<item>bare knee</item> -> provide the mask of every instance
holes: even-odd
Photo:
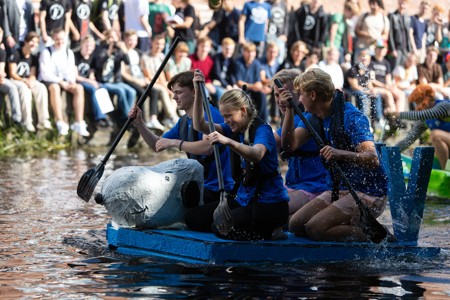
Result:
[[[319,224],[317,224],[317,222],[312,219],[313,220],[309,220],[304,226],[306,235],[311,239],[316,241],[320,241],[323,240],[324,236],[324,232],[325,233]]]

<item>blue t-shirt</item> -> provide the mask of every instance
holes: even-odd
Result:
[[[364,168],[359,165],[350,163],[338,162],[345,175],[355,190],[373,196],[383,196],[387,194],[388,185],[388,181],[384,167],[381,162],[377,168]],[[350,103],[346,101],[344,112],[344,129],[346,134],[350,139],[351,147],[354,148],[359,144],[365,141],[374,141],[373,135],[372,135],[367,117],[359,110]],[[331,117],[328,117],[323,120],[326,138],[331,142],[331,146],[336,148],[335,141],[332,140],[330,133],[330,125]],[[341,183],[341,189],[345,190],[349,189]]]
[[[248,66],[247,67],[242,57],[236,60],[236,65],[237,69],[236,76],[236,80],[241,80],[248,83],[255,83],[262,80],[261,79],[260,72],[262,67],[260,61],[256,59]]]
[[[427,126],[430,130],[439,129],[445,131],[450,132],[450,117],[446,117],[448,118],[440,119],[436,119],[426,120],[425,122]],[[450,103],[450,100],[436,100],[434,106],[436,106],[440,104],[441,103],[447,102]]]
[[[220,146],[221,152],[220,156],[221,160],[221,165],[224,183],[224,188],[228,191],[232,190],[234,183],[231,173],[230,158],[230,152],[228,147]],[[204,188],[213,191],[219,191],[218,179],[217,174],[217,170],[214,158],[209,165],[207,174],[207,178],[204,179]],[[165,133],[164,132],[163,138],[172,139],[180,139],[180,129],[181,117],[176,125],[172,129]],[[210,105],[212,117],[215,123],[219,123],[219,124],[223,122],[223,118],[216,107]],[[192,125],[192,120],[188,118],[188,124],[187,129],[189,133]],[[203,134],[199,132],[197,139],[202,141],[203,137]],[[206,114],[204,119],[208,120]]]
[[[278,157],[276,147],[276,142],[271,127],[267,124],[263,124],[256,129],[254,140],[252,144],[263,144],[267,149],[266,153],[259,163],[259,171],[264,175],[272,174],[279,170]],[[263,203],[277,203],[287,201],[289,201],[289,199],[286,188],[284,187],[282,175],[278,173],[278,175],[266,179],[260,186],[258,202]],[[246,206],[255,196],[256,186],[245,186],[241,183],[237,192],[236,201],[242,206]],[[233,134],[231,129],[226,123],[221,124],[225,136],[232,138]],[[241,144],[244,140],[244,135],[239,133]],[[244,160],[241,160],[242,164],[246,164]]]
[[[250,1],[245,3],[241,14],[246,16],[245,29],[245,39],[249,41],[256,42],[264,42],[266,39],[266,24],[269,20],[270,16],[271,5],[267,2],[261,3],[254,1]]]
[[[331,189],[332,188],[328,185],[330,181],[328,170],[323,165],[320,155],[315,156],[293,156],[288,159],[288,169],[285,176],[285,185],[289,188],[296,190],[304,190],[313,193],[320,193]],[[298,150],[309,152],[318,152],[319,148],[315,142],[311,137],[305,144],[298,148]],[[299,116],[295,115],[294,120],[294,126],[308,129]],[[310,112],[305,112],[304,115],[309,120],[311,116]],[[280,127],[277,132],[280,137],[282,136],[282,128]]]

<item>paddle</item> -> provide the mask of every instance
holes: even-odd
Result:
[[[116,147],[132,121],[129,117],[116,137],[109,150],[99,164],[94,168],[87,171],[81,178],[78,184],[77,191],[78,196],[82,199],[88,202],[92,195],[96,186],[103,174],[105,165],[111,155]],[[173,53],[177,46],[180,40],[181,39],[177,36],[173,42],[169,50],[154,76],[144,92],[139,99],[136,105],[141,108],[147,97],[157,80],[159,76],[162,72],[167,62]]]
[[[218,182],[220,194],[220,200],[218,205],[213,214],[214,223],[216,227],[221,234],[226,235],[230,231],[233,226],[231,211],[228,205],[227,201],[226,192],[224,188],[224,183],[221,164],[220,155],[219,145],[215,144],[214,143],[213,147],[216,166],[217,172]],[[203,104],[208,120],[209,127],[210,133],[215,131],[214,123],[211,112],[204,82],[200,84],[200,89],[202,96],[203,100]]]
[[[340,175],[342,179],[352,195],[356,202],[360,211],[361,228],[365,234],[369,236],[370,240],[375,243],[380,243],[386,237],[388,233],[385,227],[381,225],[362,202],[354,189],[337,162],[333,161],[332,164],[334,168]],[[293,98],[289,98],[289,103],[293,108],[295,112],[301,119],[308,129],[309,130],[320,149],[326,145],[322,139],[306,118],[299,108],[297,104],[294,103]],[[283,88],[282,84],[277,78],[274,81],[278,88]]]

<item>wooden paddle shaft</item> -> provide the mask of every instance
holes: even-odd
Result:
[[[199,85],[203,100],[204,107],[208,120],[209,127],[210,133],[215,131],[214,123],[211,112],[207,95],[206,88],[204,83],[200,83]],[[215,144],[214,146],[213,144],[214,154],[215,160],[217,173],[219,189],[221,192],[224,191],[224,183],[221,164],[220,156],[219,145]]]

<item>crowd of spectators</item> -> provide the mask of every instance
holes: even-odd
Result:
[[[1,0],[0,8],[0,94],[9,101],[10,117],[13,123],[31,132],[56,128],[59,135],[64,136],[73,131],[84,137],[92,135],[95,130],[119,128],[126,122],[128,112],[137,99],[141,97],[162,61],[172,39],[178,35],[182,40],[149,94],[144,109],[144,117],[149,128],[162,130],[172,127],[183,113],[178,109],[166,84],[171,77],[182,71],[200,69],[205,76],[207,89],[212,101],[216,102],[225,91],[234,88],[245,88],[255,103],[259,116],[275,125],[279,124],[280,118],[269,83],[273,75],[281,69],[298,69],[302,72],[310,68],[320,68],[331,75],[335,87],[344,91],[348,99],[368,115],[374,129],[385,126],[386,122],[398,127],[398,120],[390,117],[410,108],[407,98],[418,83],[429,84],[434,90],[438,99],[450,99],[450,10],[428,0],[417,3],[417,14],[407,15],[407,6],[416,5],[412,0],[399,0],[396,11],[386,11],[382,0],[368,0],[369,11],[362,11],[361,0],[346,0],[341,12],[329,13],[320,0],[303,1],[298,8],[292,8],[287,0],[245,1],[241,10],[233,0],[223,0],[223,6],[213,12],[212,19],[202,23],[196,10],[189,0],[173,0],[169,3],[162,0],[43,0],[39,1],[19,0]],[[65,110],[66,106],[71,107],[69,115]]]

